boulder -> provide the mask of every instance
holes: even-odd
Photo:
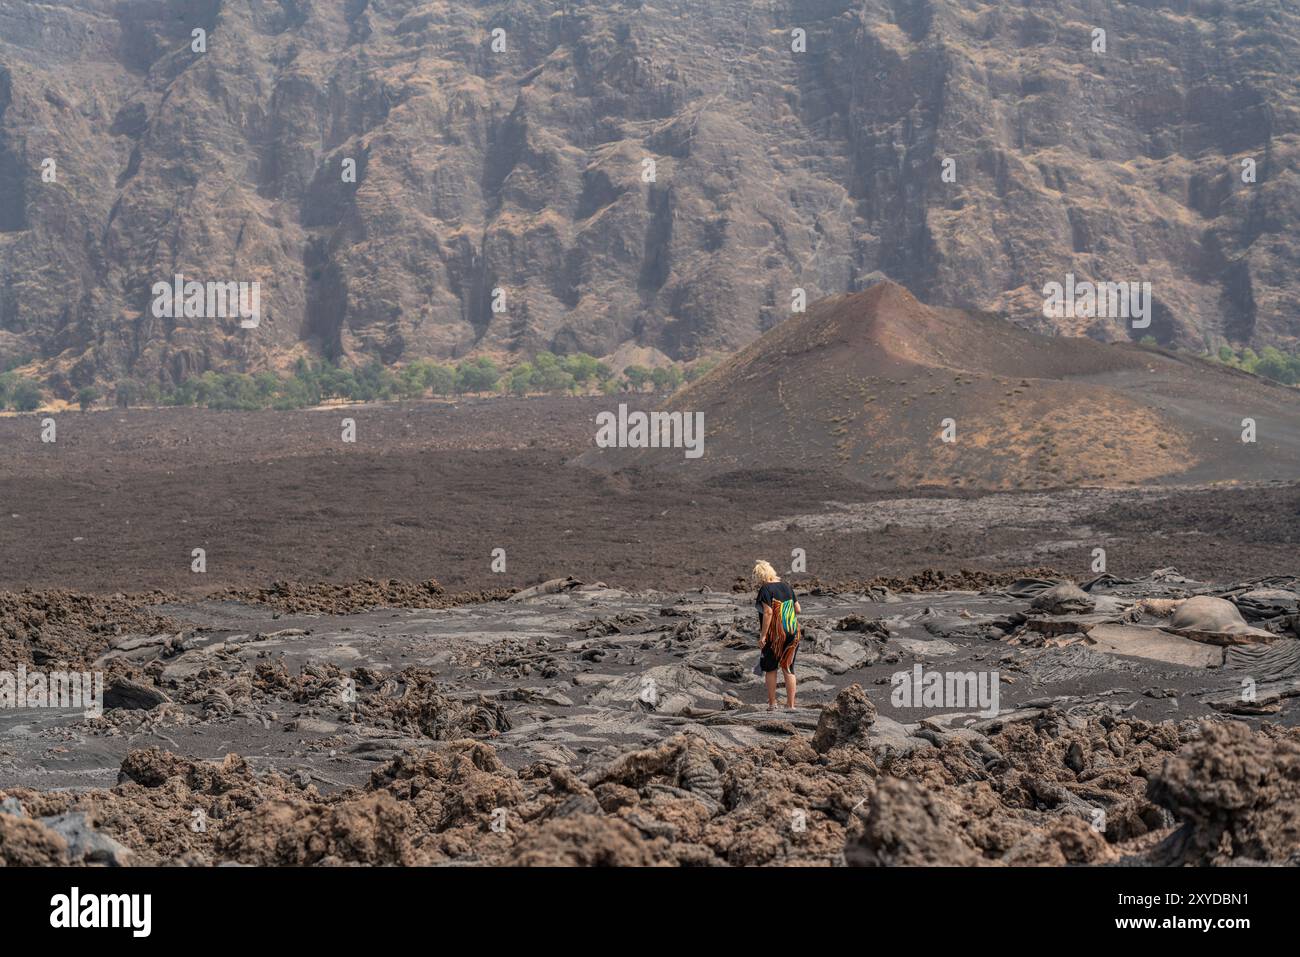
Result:
[[[1295,863],[1300,856],[1300,743],[1284,735],[1255,733],[1243,722],[1203,724],[1200,738],[1184,746],[1176,756],[1168,758],[1148,782],[1147,795],[1154,803],[1169,810],[1183,826],[1156,849],[1157,863],[1196,866],[1238,863]]]
[[[1096,605],[1095,601],[1073,582],[1061,582],[1037,595],[1031,602],[1031,608],[1053,614],[1083,614],[1092,612]]]
[[[886,777],[881,779],[871,799],[870,807],[861,829],[850,835],[845,845],[845,862],[851,866],[970,866],[981,862],[981,856],[960,827],[961,811],[957,806],[912,781]]]
[[[552,579],[537,585],[526,588],[510,596],[507,600],[511,602],[521,602],[537,597],[571,591],[582,586],[583,582],[571,577]]]
[[[104,693],[104,705],[105,709],[120,708],[131,710],[150,710],[158,705],[172,700],[165,692],[154,686],[119,677],[114,679]]]
[[[856,683],[841,691],[830,705],[823,710],[812,740],[813,748],[822,755],[836,747],[870,747],[869,732],[877,717],[877,711],[860,685]]]
[[[67,846],[66,855],[69,863],[104,864],[111,866],[124,866],[129,864],[132,851],[115,840],[95,830],[86,814],[77,810],[59,815],[41,818],[41,823],[63,839]]]
[[[1276,636],[1270,632],[1250,626],[1245,621],[1236,605],[1225,599],[1202,595],[1184,600],[1174,612],[1168,626],[1170,630],[1187,637],[1216,644],[1236,644],[1257,641],[1272,641]]]

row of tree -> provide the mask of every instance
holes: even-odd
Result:
[[[652,369],[631,365],[618,374],[607,365],[584,353],[562,356],[546,352],[503,373],[493,360],[484,356],[452,365],[418,359],[395,371],[377,362],[350,369],[328,362],[298,360],[291,375],[282,376],[268,371],[255,374],[207,372],[172,387],[127,380],[117,383],[113,398],[118,406],[197,406],[225,410],[288,409],[305,408],[331,399],[362,402],[501,392],[516,395],[640,392],[651,386],[657,391],[670,391],[713,367],[713,361],[698,362],[688,367],[675,365]],[[91,389],[84,409],[99,397]]]
[[[1239,352],[1224,344],[1213,358],[1221,362],[1239,369],[1289,385],[1300,385],[1300,352],[1289,355],[1272,346],[1266,346],[1257,353],[1251,349],[1247,348]]]
[[[299,359],[290,375],[205,372],[174,387],[128,379],[117,383],[111,397],[118,406],[199,406],[223,410],[293,409],[313,406],[332,399],[361,402],[501,392],[515,395],[641,392],[648,388],[667,393],[701,376],[716,365],[715,360],[700,360],[688,366],[676,364],[651,368],[630,364],[619,373],[586,353],[559,356],[544,352],[503,372],[491,358],[467,359],[453,365],[418,359],[395,371],[376,361],[350,370],[333,363]],[[1237,351],[1224,344],[1210,359],[1289,385],[1300,385],[1300,353],[1290,355],[1272,346]],[[39,383],[12,371],[0,373],[0,410],[35,411],[44,403],[44,395]],[[83,411],[104,397],[95,386],[80,388],[76,398]]]

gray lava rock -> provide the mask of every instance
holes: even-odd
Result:
[[[580,587],[584,583],[570,576],[563,578],[552,579],[537,585],[526,588],[510,596],[507,601],[518,602],[541,596],[566,592]]]
[[[68,859],[70,863],[106,864],[110,866],[124,866],[128,864],[132,853],[130,849],[109,837],[98,832],[94,829],[85,813],[75,811],[56,816],[41,818],[41,823],[62,837],[68,845]]]
[[[1093,611],[1096,603],[1088,594],[1072,582],[1062,582],[1038,595],[1031,601],[1031,608],[1053,614],[1085,614]]]
[[[1173,614],[1170,624],[1171,630],[1211,635],[1215,634],[1248,637],[1258,637],[1268,641],[1274,637],[1271,633],[1248,625],[1236,605],[1226,599],[1202,595],[1190,598],[1180,604]]]
[[[856,683],[841,691],[830,705],[823,710],[812,740],[812,745],[817,752],[823,754],[835,747],[847,746],[870,747],[868,734],[877,717],[877,711],[860,685]]]
[[[163,690],[151,685],[147,685],[120,677],[113,680],[104,695],[104,709],[121,708],[132,710],[150,710],[158,705],[172,700]]]
[[[845,848],[845,861],[850,866],[970,866],[979,862],[980,856],[963,834],[953,806],[917,783],[885,776],[880,782],[863,825],[848,837]]]

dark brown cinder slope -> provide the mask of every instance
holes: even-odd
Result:
[[[782,323],[707,376],[671,397],[664,410],[705,413],[704,456],[688,460],[680,449],[592,450],[578,460],[593,467],[674,467],[710,476],[731,471],[788,468],[832,472],[881,488],[929,486],[998,490],[1103,485],[1293,480],[1300,476],[1300,392],[1199,359],[1152,348],[1033,333],[996,316],[924,305],[900,285],[884,281],[863,292],[833,297]],[[1244,418],[1255,420],[1257,442],[1241,442]],[[946,419],[951,419],[956,441],[942,442]]]

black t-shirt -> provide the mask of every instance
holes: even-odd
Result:
[[[764,608],[770,605],[773,600],[782,602],[796,599],[795,592],[789,584],[783,581],[764,583],[760,588],[755,601],[759,615],[760,625]]]

